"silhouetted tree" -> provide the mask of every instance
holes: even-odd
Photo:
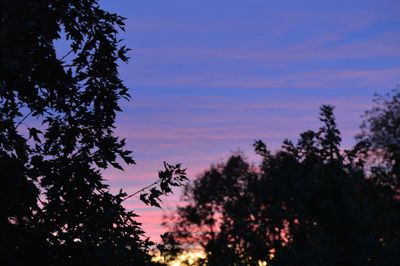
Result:
[[[249,165],[242,155],[235,154],[224,164],[212,167],[186,188],[183,199],[188,204],[179,208],[169,225],[174,241],[180,243],[183,248],[197,244],[202,246],[207,254],[206,265],[256,265],[264,261],[271,265],[391,265],[396,261],[400,217],[398,201],[386,196],[385,190],[379,186],[369,177],[364,158],[358,158],[358,150],[343,151],[340,147],[341,136],[337,127],[331,106],[322,106],[320,116],[323,125],[318,131],[307,131],[301,134],[297,144],[285,139],[281,150],[275,154],[271,153],[262,141],[255,141],[255,150],[262,158],[262,162],[258,169]]]
[[[367,162],[368,177],[377,185],[381,188],[381,192],[386,201],[394,200],[396,204],[395,212],[390,217],[386,211],[385,215],[388,219],[387,223],[399,225],[400,205],[400,86],[385,95],[375,95],[374,102],[375,104],[373,108],[365,113],[364,120],[362,126],[362,132],[358,137],[357,152],[359,157],[364,158]],[[393,229],[389,225],[391,237],[389,243],[386,247],[387,253],[398,253],[400,245],[400,227],[398,226]],[[387,230],[387,228],[382,228],[382,230]]]
[[[150,257],[147,252],[151,242],[145,239],[140,224],[135,221],[136,214],[123,208],[121,204],[128,196],[123,192],[112,194],[102,178],[101,170],[110,167],[122,169],[121,163],[134,164],[131,152],[125,149],[125,141],[113,135],[116,113],[120,111],[119,99],[129,99],[128,91],[118,76],[118,62],[127,62],[126,49],[117,37],[118,30],[124,30],[124,18],[100,8],[97,0],[42,0],[0,0],[0,166],[2,190],[0,194],[0,265],[148,265]],[[157,206],[161,195],[171,192],[171,186],[179,185],[186,177],[179,165],[175,166],[166,164],[164,170],[160,172],[158,186],[154,186],[143,192],[141,197],[146,204]],[[65,37],[64,43],[69,45],[70,51],[64,55],[57,54],[54,42]]]
[[[370,110],[365,113],[362,129],[362,133],[358,136],[359,144],[371,159],[371,169],[373,173],[373,177],[376,182],[391,189],[396,194],[400,194],[400,87],[385,95],[376,95],[374,100],[375,106]]]
[[[229,225],[227,212],[241,212],[241,207],[237,204],[247,204],[243,201],[246,187],[253,179],[257,178],[255,171],[245,160],[242,153],[236,153],[224,164],[220,164],[213,166],[191,184],[185,187],[184,191],[183,198],[188,204],[182,207],[178,207],[177,213],[170,217],[166,217],[166,226],[170,226],[169,243],[174,241],[181,244],[183,249],[197,248],[200,246],[209,254],[207,259],[208,265],[221,265],[223,259],[224,265],[234,265],[234,262],[240,261],[239,257],[232,249],[223,229],[227,229]]]

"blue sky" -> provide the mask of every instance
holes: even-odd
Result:
[[[371,107],[373,94],[387,92],[399,85],[400,69],[400,2],[383,0],[367,1],[304,1],[172,0],[122,1],[102,0],[101,4],[104,8],[126,17],[126,31],[120,35],[131,50],[129,64],[121,65],[120,73],[132,95],[132,102],[122,102],[124,112],[119,114],[116,133],[127,138],[129,148],[133,150],[137,165],[127,168],[125,172],[107,171],[106,175],[114,189],[122,188],[128,192],[133,192],[156,179],[157,170],[162,168],[162,161],[181,163],[188,168],[189,176],[194,177],[210,165],[227,157],[231,151],[243,150],[251,160],[256,161],[251,145],[255,139],[263,139],[273,149],[277,149],[284,138],[295,140],[301,131],[318,128],[318,108],[322,103],[336,105],[337,122],[343,134],[343,143],[345,147],[351,146],[361,121],[360,117],[365,110]],[[162,211],[148,208],[134,198],[126,205],[140,214],[149,234],[155,239],[162,229],[159,225]],[[164,209],[173,208],[179,200],[179,193],[165,200]]]

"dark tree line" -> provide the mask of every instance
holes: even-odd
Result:
[[[254,143],[256,153],[261,156],[263,162],[259,166],[250,165],[241,153],[234,154],[224,163],[214,165],[184,189],[183,198],[185,204],[165,222],[170,231],[168,240],[171,251],[168,258],[172,258],[182,249],[201,247],[207,255],[206,259],[198,261],[199,265],[358,265],[400,265],[400,186],[400,89],[391,94],[377,97],[375,107],[365,115],[361,133],[357,138],[357,144],[347,151],[340,147],[341,138],[331,106],[322,106],[320,112],[321,127],[315,131],[310,130],[302,133],[296,144],[286,139],[280,150],[273,154],[261,140]]]
[[[128,90],[119,78],[118,63],[127,62],[127,49],[118,38],[118,31],[124,30],[124,18],[102,9],[95,0],[0,0],[0,172],[2,188],[0,195],[0,265],[55,265],[150,265],[149,249],[153,244],[146,238],[134,212],[126,210],[121,204],[129,196],[123,191],[112,195],[102,176],[102,170],[111,167],[123,170],[121,163],[134,164],[131,154],[125,147],[125,140],[114,135],[114,123],[117,112],[121,111],[118,101],[129,98]],[[154,186],[143,192],[141,198],[147,205],[158,206],[160,196],[171,192],[171,186],[176,186],[186,179],[185,171],[178,166],[165,164],[165,169],[159,172],[159,180]],[[58,55],[53,43],[63,37],[71,50],[65,55]]]

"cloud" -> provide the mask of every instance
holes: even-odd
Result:
[[[371,106],[371,98],[374,91],[387,90],[399,83],[400,69],[400,41],[399,20],[397,14],[399,1],[330,1],[294,2],[289,5],[283,2],[255,1],[250,5],[239,1],[207,1],[201,4],[190,1],[158,1],[154,2],[139,1],[134,5],[121,3],[118,7],[129,18],[125,38],[129,47],[133,48],[130,64],[121,67],[121,77],[133,90],[133,102],[124,104],[118,120],[116,134],[127,139],[127,143],[133,151],[137,165],[126,168],[125,172],[110,170],[105,172],[113,189],[122,187],[131,194],[157,178],[157,170],[162,169],[162,160],[184,164],[191,178],[238,148],[244,150],[251,160],[258,160],[252,150],[251,143],[258,138],[264,139],[272,149],[278,149],[283,138],[288,137],[295,140],[300,132],[307,129],[317,129],[320,125],[318,121],[318,107],[324,103],[335,105],[338,124],[343,134],[345,146],[350,146],[360,123],[360,115]],[[127,207],[138,211],[146,229],[155,238],[163,230],[159,225],[162,211],[145,208],[137,199],[127,201]],[[179,192],[166,200],[172,207],[179,201]]]
[[[269,73],[268,69],[259,68],[258,73],[237,75],[235,71],[227,71],[219,73],[208,71],[193,73],[175,73],[177,72],[153,74],[158,78],[140,77],[134,77],[128,82],[136,84],[136,87],[162,87],[167,88],[176,87],[197,88],[206,87],[230,89],[230,88],[239,89],[264,89],[271,90],[284,89],[288,90],[303,89],[313,90],[317,89],[324,90],[333,90],[353,86],[353,89],[357,89],[363,86],[379,86],[383,83],[388,83],[395,84],[400,74],[400,68],[372,69],[330,69],[316,70],[288,71],[277,74]]]

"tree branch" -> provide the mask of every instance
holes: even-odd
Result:
[[[60,59],[58,60],[62,61],[64,59],[74,51],[72,50],[71,50]]]
[[[23,122],[23,121],[33,113],[33,110],[31,111],[26,115],[25,116],[20,122],[19,121],[15,128],[17,129]]]
[[[146,191],[144,190],[148,189],[153,186],[159,183],[161,181],[159,180],[160,181],[156,181],[149,185],[131,194],[126,196],[123,200],[124,201],[140,193],[141,192]]]

